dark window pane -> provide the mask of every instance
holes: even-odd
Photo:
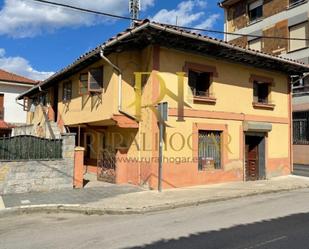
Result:
[[[63,85],[63,101],[70,101],[72,97],[72,82],[70,81],[66,81],[68,82],[64,82]]]
[[[211,77],[210,78],[210,73],[204,72],[198,72],[191,70],[189,70],[189,85],[193,92],[193,95],[196,96],[209,96],[210,81]]]
[[[264,83],[258,82],[255,81],[253,84],[253,90],[254,102],[259,103],[268,103],[269,89],[269,85],[268,83]]]
[[[88,75],[86,72],[85,74],[81,74],[80,77],[80,84],[79,93],[83,95],[88,93]]]
[[[263,5],[261,5],[251,10],[249,10],[249,13],[250,21],[254,21],[259,19],[263,17]]]
[[[89,91],[102,91],[103,85],[103,68],[101,67],[99,68],[94,68],[89,70]]]

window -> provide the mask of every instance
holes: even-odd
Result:
[[[100,68],[93,68],[89,70],[89,77],[88,88],[89,92],[101,92],[103,87],[103,67],[98,67]]]
[[[83,95],[88,93],[88,73],[82,73],[84,74],[80,74],[79,85],[79,94]]]
[[[72,82],[70,81],[66,81],[68,82],[64,82],[63,85],[63,98],[62,98],[64,102],[68,102],[69,101],[72,99]]]
[[[308,0],[290,0],[289,3],[289,7],[293,7],[298,5],[307,1]]]
[[[248,46],[249,48],[254,50],[261,51],[262,49],[262,40],[260,39],[256,39],[252,40],[248,42]]]
[[[307,38],[308,30],[308,22],[306,22],[290,27],[289,30],[289,37],[292,38],[296,38],[305,39]],[[304,48],[306,48],[308,45],[307,41],[303,40],[290,40],[289,46],[289,50],[292,51]]]
[[[198,164],[199,170],[214,169],[221,169],[221,148],[222,132],[220,131],[199,131],[198,138]]]
[[[23,102],[23,110],[29,112],[32,104],[32,99],[31,99],[28,97],[24,97]]]
[[[250,22],[253,22],[258,20],[262,18],[263,16],[263,0],[258,0],[251,2],[248,6],[249,14],[249,18]]]
[[[189,70],[189,87],[190,87],[192,91],[194,96],[201,97],[209,97],[210,95],[210,91],[211,77],[210,73],[193,71],[194,70]]]
[[[47,93],[43,93],[38,96],[39,102],[41,105],[46,106],[48,101],[47,102],[48,95],[47,97]]]
[[[269,83],[260,82],[258,81],[254,81],[253,86],[254,97],[254,101],[255,103],[259,103],[268,104],[269,102],[268,98],[269,96]]]
[[[294,144],[309,144],[309,112],[297,112],[293,113],[293,140]]]

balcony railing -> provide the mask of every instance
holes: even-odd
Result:
[[[4,120],[4,108],[3,108],[1,109],[0,110],[0,120]]]
[[[192,87],[191,90],[193,94],[194,97],[211,97],[211,95],[209,91],[200,91],[195,88]]]
[[[296,94],[302,94],[309,93],[309,85],[304,85],[306,86],[301,86],[293,87],[293,93]]]

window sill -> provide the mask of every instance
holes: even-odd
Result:
[[[203,169],[199,169],[198,171],[199,173],[206,172],[224,172],[224,169],[220,168],[222,169],[214,169],[207,168]]]
[[[194,102],[199,102],[209,104],[216,104],[217,99],[213,97],[208,97],[198,96],[194,96],[193,98]]]
[[[275,104],[264,103],[260,103],[254,102],[252,104],[254,108],[259,109],[261,109],[274,110],[275,106]]]

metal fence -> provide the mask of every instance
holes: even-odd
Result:
[[[293,140],[294,144],[309,144],[309,112],[294,112],[293,115]]]
[[[0,161],[11,161],[34,160],[51,160],[62,159],[62,139],[48,139],[31,136],[27,135],[22,135],[24,136],[4,137],[0,138]]]
[[[221,132],[213,131],[200,131],[199,134],[198,154],[199,160],[199,170],[203,170],[208,168],[211,169],[221,169],[221,137],[222,133]]]

